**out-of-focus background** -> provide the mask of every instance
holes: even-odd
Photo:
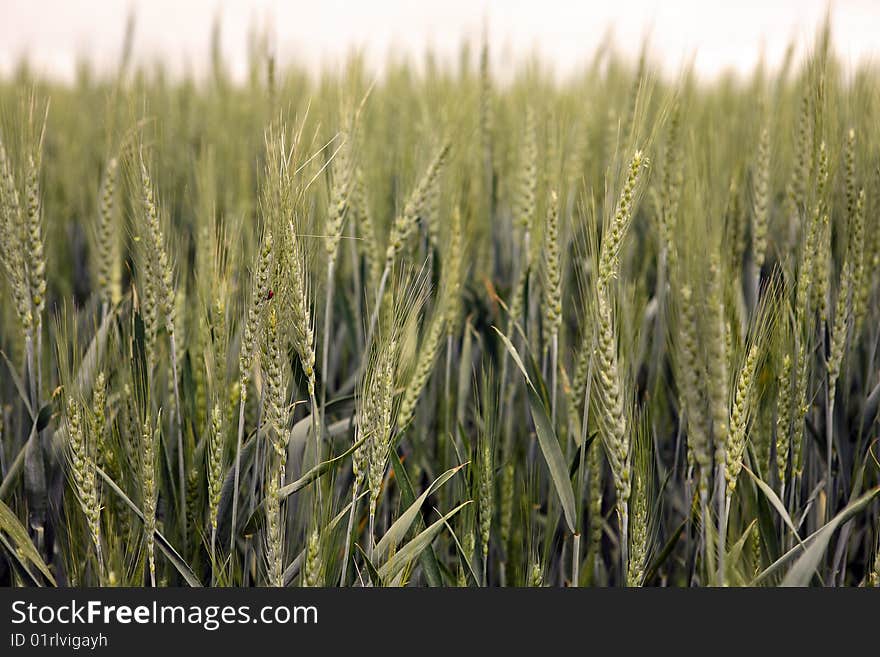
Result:
[[[748,72],[762,55],[771,67],[782,60],[789,45],[795,43],[796,53],[805,50],[830,7],[835,45],[845,62],[853,64],[878,54],[879,0],[838,0],[830,4],[825,0],[604,0],[600,2],[571,0],[360,0],[0,0],[0,75],[13,71],[25,54],[35,70],[59,79],[73,79],[79,60],[85,58],[101,69],[116,65],[130,11],[137,17],[133,56],[141,60],[161,58],[175,71],[203,73],[209,60],[212,25],[218,17],[224,61],[235,76],[246,72],[249,34],[265,31],[271,35],[280,60],[296,60],[311,68],[338,64],[354,49],[362,50],[371,66],[380,71],[389,53],[421,56],[429,48],[442,58],[454,57],[464,39],[478,39],[485,29],[492,38],[494,67],[500,75],[536,51],[562,75],[577,69],[609,33],[620,50],[636,57],[645,36],[649,37],[652,54],[661,60],[667,72],[675,73],[684,61],[691,61],[700,76],[713,76],[722,71]]]

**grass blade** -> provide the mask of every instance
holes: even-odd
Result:
[[[0,500],[0,530],[12,540],[14,547],[12,554],[19,561],[24,560],[34,565],[46,578],[53,586],[57,586],[54,578],[30,538],[27,531],[9,507]]]
[[[156,544],[188,584],[192,587],[201,587],[202,584],[186,563],[186,562],[162,533],[156,530],[155,535]],[[107,484],[134,513],[144,523],[144,517],[142,512],[119,487],[100,467],[96,467],[97,472]]]
[[[529,405],[535,426],[542,453],[549,469],[554,486],[562,506],[567,526],[572,533],[576,533],[576,506],[574,493],[569,474],[569,470],[551,422],[543,403],[534,388],[530,386],[528,390]]]
[[[801,587],[808,586],[830,542],[833,535],[840,525],[867,506],[880,492],[880,486],[873,489],[848,505],[829,522],[813,534],[804,542],[806,546],[802,554],[789,570],[782,582],[782,587]]]
[[[447,521],[473,501],[469,500],[461,504],[432,524],[405,545],[387,562],[379,570],[379,576],[384,581],[391,581],[404,568],[421,554],[421,553],[444,527]]]
[[[449,469],[432,482],[425,490],[398,518],[385,533],[376,545],[372,556],[376,561],[380,561],[384,555],[394,550],[405,536],[410,527],[414,522],[427,498],[467,465],[467,463]]]

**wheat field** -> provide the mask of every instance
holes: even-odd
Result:
[[[273,58],[264,38],[253,40],[248,79],[232,79],[216,42],[205,79],[171,75],[160,65],[134,65],[127,48],[113,73],[99,75],[84,64],[71,84],[47,81],[23,65],[0,82],[0,414],[0,583],[6,586],[880,586],[880,355],[880,69],[842,66],[824,26],[803,60],[790,56],[777,68],[758,66],[750,76],[700,80],[686,67],[676,78],[661,74],[646,45],[636,62],[603,45],[577,74],[561,80],[536,58],[502,81],[490,68],[491,40],[463,45],[457,62],[393,60],[378,78],[357,55],[340,68],[315,74]]]

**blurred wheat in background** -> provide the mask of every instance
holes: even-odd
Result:
[[[870,63],[848,68],[836,57],[827,22],[801,62],[791,54],[776,68],[759,63],[748,76],[701,79],[686,65],[676,77],[661,72],[646,43],[635,63],[605,42],[575,75],[557,79],[535,58],[501,81],[493,72],[491,38],[464,43],[455,62],[391,60],[378,78],[360,55],[317,74],[275,58],[266,38],[255,38],[243,80],[229,75],[215,29],[210,72],[199,80],[131,60],[131,33],[115,70],[97,74],[84,64],[71,82],[53,82],[23,64],[0,80],[0,350],[0,581],[3,585],[466,586],[880,586],[880,467],[877,444],[880,395],[880,71]]]

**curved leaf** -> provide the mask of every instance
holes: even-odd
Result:
[[[19,560],[24,559],[37,567],[40,571],[53,586],[58,586],[38,551],[31,541],[27,531],[9,507],[0,500],[0,530],[12,540],[15,548],[13,556]]]
[[[374,584],[374,586],[381,586],[381,581],[382,581],[376,568],[372,561],[367,554],[359,544],[355,542],[355,547],[360,553],[363,559],[371,580]]]
[[[468,463],[465,463],[446,471],[431,483],[426,489],[398,518],[385,533],[375,547],[372,558],[378,562],[386,553],[393,551],[405,536],[410,527],[417,517],[422,506],[429,496],[450,479]]]
[[[542,453],[550,471],[551,478],[562,506],[567,526],[572,533],[576,533],[576,505],[574,492],[569,475],[568,465],[564,457],[556,434],[547,412],[543,398],[533,382],[515,346],[497,327],[493,327],[504,343],[511,356],[527,382],[528,401]]]
[[[515,363],[525,378],[530,387],[534,387],[523,362],[517,350],[508,337],[501,332],[496,326],[492,327],[502,340]]]
[[[761,479],[746,466],[741,466],[753,479],[756,484],[789,528],[798,542],[802,543],[801,539],[793,522],[785,506],[770,486]]]
[[[839,526],[870,503],[880,492],[880,487],[877,487],[851,503],[830,521],[811,536],[805,541],[807,545],[802,554],[788,571],[781,585],[785,587],[801,587],[808,586],[828,546],[833,535]]]
[[[415,501],[415,494],[405,468],[396,449],[391,449],[391,461],[394,472],[395,480],[400,490],[400,500],[403,505],[408,505]],[[422,554],[420,558],[426,581],[430,587],[442,587],[442,576],[439,563],[432,547],[430,545]],[[422,518],[417,518],[415,526],[415,532],[421,531],[425,526]]]
[[[154,533],[156,544],[189,585],[192,587],[201,587],[202,584],[173,546],[162,533],[157,530]],[[96,467],[96,471],[104,480],[107,484],[134,513],[143,523],[145,519],[142,512],[119,487],[100,467]]]
[[[366,437],[364,437],[354,443],[343,453],[331,459],[324,461],[313,467],[298,479],[282,487],[279,491],[280,497],[284,498],[295,493],[304,488],[331,470],[339,466],[343,460],[353,453],[359,446],[365,442]]]
[[[386,563],[379,570],[379,575],[382,581],[391,581],[399,572],[420,555],[423,550],[427,547],[444,527],[447,521],[473,501],[469,500],[461,504],[429,526],[404,546]]]
[[[576,533],[576,506],[574,492],[568,472],[568,467],[549,417],[543,404],[538,394],[533,387],[529,386],[528,391],[529,405],[535,425],[538,438],[542,453],[550,471],[551,477],[562,506],[567,526],[572,533]]]

